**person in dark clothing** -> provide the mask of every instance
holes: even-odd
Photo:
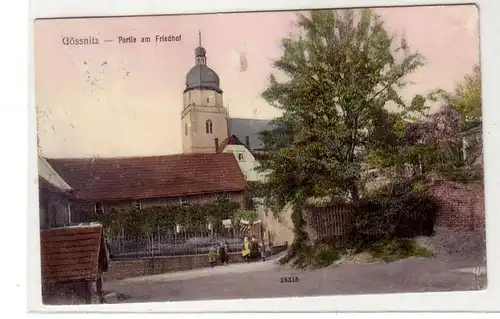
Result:
[[[226,253],[225,258],[225,260],[226,266],[229,262],[229,251],[230,253],[229,245],[226,241],[224,244],[225,251]]]
[[[260,259],[260,256],[259,245],[256,239],[252,235],[251,242],[251,246],[250,251],[251,249],[250,257],[251,255],[251,260],[255,260]]]
[[[222,243],[220,243],[219,250],[219,260],[221,264],[226,265],[227,265],[227,257],[228,257],[226,248],[224,244]]]

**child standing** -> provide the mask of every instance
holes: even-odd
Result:
[[[209,252],[208,255],[209,263],[211,267],[214,267],[216,265],[217,259],[217,253],[215,247],[212,247]]]
[[[263,242],[261,241],[259,241],[259,248],[262,261],[265,261],[266,259],[266,255],[265,257],[266,252],[266,248]]]
[[[227,261],[228,257],[227,252],[225,245],[221,242],[220,244],[219,251],[219,257],[220,263],[227,266]]]

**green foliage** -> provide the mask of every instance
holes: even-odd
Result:
[[[256,211],[252,210],[237,210],[233,215],[232,219],[237,223],[241,220],[245,220],[251,223],[252,223],[258,219],[258,214]]]
[[[269,87],[262,95],[268,102],[283,111],[283,116],[276,120],[277,129],[263,134],[265,145],[270,151],[269,158],[262,163],[262,168],[272,170],[267,186],[267,197],[283,206],[299,197],[306,198],[317,196],[350,196],[355,202],[359,198],[360,170],[368,149],[394,140],[393,127],[397,118],[384,108],[387,102],[392,102],[405,109],[410,109],[396,91],[405,85],[404,77],[422,65],[422,56],[410,51],[404,39],[397,45],[387,32],[383,23],[377,15],[366,9],[359,12],[359,22],[355,22],[357,13],[352,10],[331,10],[315,11],[307,15],[299,15],[298,26],[303,31],[304,37],[283,39],[284,54],[273,65],[290,79],[282,83],[271,75]],[[400,59],[396,58],[392,49],[394,45]]]
[[[410,50],[404,37],[398,42],[389,35],[382,20],[369,9],[359,10],[322,10],[299,15],[297,23],[301,35],[283,39],[284,53],[273,65],[288,79],[280,82],[275,75],[271,75],[268,88],[263,94],[263,98],[277,108],[283,111],[283,115],[275,120],[276,129],[261,134],[269,156],[261,162],[261,169],[271,171],[266,184],[266,199],[269,205],[281,208],[288,204],[293,204],[292,218],[294,223],[295,240],[290,249],[290,258],[299,251],[307,240],[307,235],[301,207],[307,199],[313,197],[350,198],[356,206],[365,182],[360,173],[369,153],[375,149],[384,148],[386,143],[395,147],[398,139],[396,128],[401,115],[389,112],[385,107],[387,103],[394,103],[402,114],[410,113],[421,107],[417,101],[408,106],[397,91],[406,85],[405,77],[424,64],[421,55]]]
[[[465,124],[465,130],[472,127],[482,122],[482,112],[481,79],[479,66],[475,66],[472,73],[465,76],[463,82],[457,86],[453,92],[448,92],[444,90],[440,89],[434,91],[429,94],[428,98],[433,101],[442,101],[446,105],[451,106],[459,111]]]
[[[423,246],[419,245],[412,240],[408,239],[392,239],[388,240],[383,240],[376,243],[371,246],[368,251],[373,257],[384,260],[386,262],[392,262],[398,260],[407,258],[412,256],[430,258],[433,254]]]
[[[240,214],[239,205],[240,204],[226,200],[219,200],[215,202],[207,204],[183,206],[154,206],[141,209],[113,209],[103,214],[94,214],[92,219],[101,223],[107,230],[113,234],[120,234],[122,231],[128,234],[150,234],[158,230],[174,230],[177,225],[182,225],[186,231],[202,231],[207,229],[207,224],[211,223],[215,225],[220,223],[223,219],[232,219]]]
[[[255,181],[247,181],[248,188],[248,192],[249,192],[251,197],[254,198],[264,198],[266,194],[266,187],[264,183]]]
[[[425,179],[419,177],[414,179],[394,182],[381,189],[376,193],[363,199],[360,204],[360,213],[355,218],[355,226],[353,238],[356,248],[361,248],[374,242],[384,239],[391,239],[405,237],[412,237],[418,235],[430,235],[433,230],[433,224],[435,220],[435,214],[438,208],[436,200],[427,192],[427,183]]]
[[[336,261],[339,260],[345,251],[344,249],[333,246],[327,243],[317,243],[314,245],[306,245],[291,258],[289,254],[279,260],[280,264],[290,264],[292,267],[302,269],[313,269],[326,267],[332,264]]]

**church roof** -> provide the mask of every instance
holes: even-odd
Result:
[[[219,87],[220,83],[219,77],[212,69],[205,65],[201,64],[193,67],[188,73],[186,77],[186,87],[184,91],[185,92],[196,89],[201,89],[212,90],[222,94],[221,88]]]
[[[188,73],[186,77],[186,87],[184,92],[187,92],[191,90],[198,89],[212,90],[217,92],[222,93],[220,86],[220,81],[219,77],[215,71],[214,71],[206,65],[206,49],[201,46],[201,31],[199,34],[199,46],[195,50],[195,60],[196,64]]]
[[[234,135],[241,141],[245,141],[247,136],[249,137],[249,144],[251,150],[259,150],[264,148],[264,145],[259,136],[260,132],[274,129],[274,127],[270,124],[270,120],[253,119],[237,118],[229,118],[229,134]]]
[[[82,158],[60,159],[47,159],[52,166],[71,186],[77,199],[94,201],[127,200],[135,200],[155,198],[244,191],[246,187],[245,179],[234,156],[229,153],[207,153],[205,154],[184,154],[160,156],[109,158]]]

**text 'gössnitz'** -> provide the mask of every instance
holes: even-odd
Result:
[[[162,35],[158,34],[153,37],[145,36],[141,37],[129,36],[118,36],[118,38],[112,39],[113,38],[105,39],[101,40],[101,38],[92,36],[86,37],[62,37],[62,44],[70,46],[89,45],[101,44],[101,42],[110,43],[115,42],[122,44],[123,43],[147,43],[154,42],[158,43],[163,42],[180,42],[182,39],[182,35],[178,34]]]

